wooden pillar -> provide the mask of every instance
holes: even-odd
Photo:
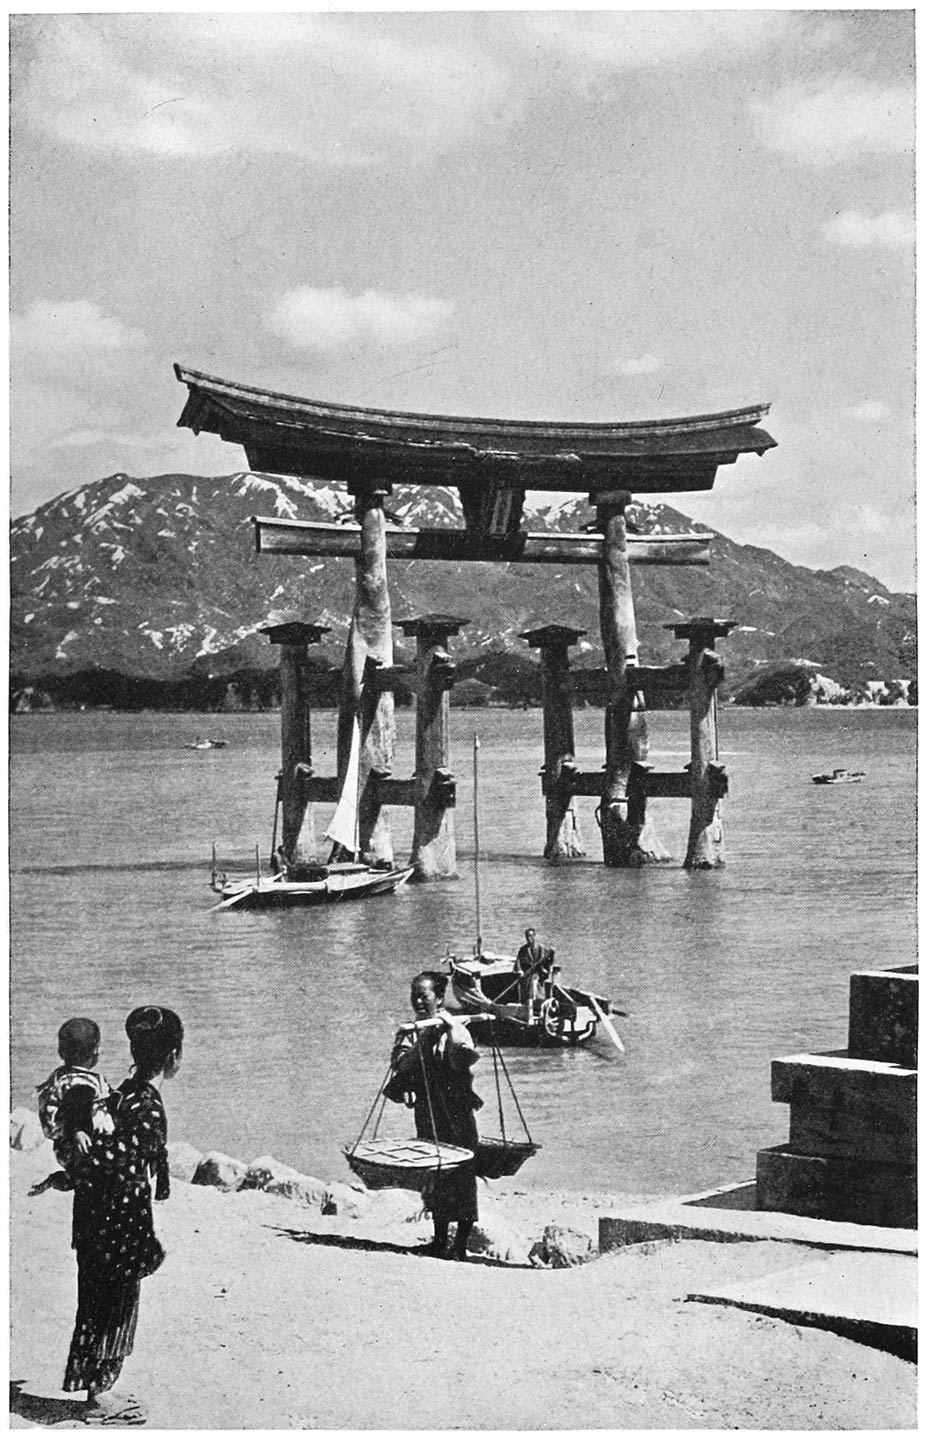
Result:
[[[456,801],[456,785],[450,766],[449,735],[449,694],[454,682],[455,668],[448,655],[446,647],[450,636],[458,634],[466,620],[440,614],[431,614],[396,622],[407,636],[415,636],[417,643],[417,687],[414,836],[411,859],[417,881],[457,877],[455,829],[453,814]]]
[[[296,622],[261,627],[271,644],[280,646],[281,723],[281,767],[278,779],[277,801],[280,818],[279,844],[287,861],[293,863],[315,858],[315,842],[313,808],[304,797],[303,777],[312,775],[311,726],[311,699],[308,645],[317,643],[330,627]]]
[[[576,771],[571,682],[568,649],[586,632],[559,625],[550,625],[520,636],[531,646],[539,648],[541,657],[544,755],[543,789],[546,812],[545,858],[555,860],[580,857],[585,854],[570,782]]]
[[[600,624],[608,674],[605,725],[606,766],[600,812],[604,864],[616,868],[627,868],[670,859],[657,838],[647,814],[644,787],[633,786],[629,798],[628,783],[634,765],[647,765],[648,745],[643,695],[631,689],[625,677],[626,666],[637,664],[638,648],[628,557],[625,510],[632,498],[627,491],[599,491],[590,494],[590,502],[596,506],[598,525],[604,536],[599,571]]]
[[[393,854],[387,815],[381,811],[375,783],[369,782],[391,775],[395,734],[393,691],[364,685],[368,659],[390,667],[393,660],[390,602],[387,584],[384,498],[390,491],[388,486],[357,481],[349,486],[355,502],[355,512],[361,528],[360,551],[355,562],[355,600],[342,671],[338,737],[338,776],[342,785],[347,771],[355,716],[360,724],[361,740],[358,787],[358,846],[360,857],[370,864],[380,860],[392,862]]]
[[[691,819],[684,869],[719,869],[724,863],[723,831],[720,801],[727,792],[727,775],[724,767],[718,763],[717,710],[717,689],[724,677],[723,665],[712,647],[716,636],[726,637],[736,626],[736,622],[697,616],[685,623],[667,626],[678,638],[690,641],[687,662],[689,681],[691,762]]]

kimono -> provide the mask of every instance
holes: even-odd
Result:
[[[63,1387],[66,1391],[111,1389],[133,1347],[138,1314],[141,1279],[153,1273],[163,1261],[164,1251],[153,1230],[151,1171],[157,1173],[157,1199],[167,1199],[169,1192],[166,1144],[166,1118],[160,1095],[151,1083],[132,1076],[121,1085],[114,1133],[93,1135],[90,1153],[75,1174],[72,1237],[78,1268],[78,1308]]]
[[[388,1098],[400,1099],[407,1095],[413,1103],[417,1137],[467,1148],[475,1153],[479,1139],[474,1112],[484,1103],[472,1090],[471,1067],[479,1057],[466,1027],[458,1023],[449,1031],[442,1028],[422,1030],[398,1043],[393,1052],[393,1074],[386,1091]],[[474,1222],[478,1217],[475,1160],[436,1173],[422,1196],[436,1221]]]
[[[57,1068],[37,1089],[39,1119],[44,1135],[53,1142],[56,1158],[69,1177],[80,1158],[74,1142],[75,1135],[79,1130],[89,1135],[98,1126],[94,1120],[107,1111],[111,1088],[103,1076],[82,1066],[66,1064]]]

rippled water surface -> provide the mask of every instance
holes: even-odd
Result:
[[[623,1058],[604,1040],[577,1052],[507,1052],[509,1067],[540,1154],[519,1173],[525,1187],[622,1192],[690,1191],[751,1175],[757,1148],[787,1139],[787,1112],[769,1100],[769,1059],[796,1051],[836,1049],[845,1043],[849,975],[856,969],[912,962],[914,955],[915,711],[723,711],[722,748],[732,782],[725,812],[728,866],[707,875],[681,871],[689,816],[686,802],[652,801],[658,831],[678,863],[638,872],[605,871],[591,799],[579,802],[588,860],[553,868],[542,860],[543,808],[537,775],[541,755],[540,712],[452,712],[460,881],[407,887],[393,898],[280,914],[209,913],[209,851],[213,840],[231,868],[248,868],[257,842],[267,854],[279,753],[278,716],[22,715],[11,719],[12,1069],[14,1100],[23,1104],[55,1063],[56,1028],[69,1014],[89,1013],[104,1030],[103,1065],[114,1082],[126,1072],[122,1018],[134,1004],[157,999],[178,1008],[188,1027],[183,1069],[166,1093],[173,1136],[248,1159],[268,1151],[304,1171],[348,1179],[340,1146],[355,1136],[382,1078],[394,1027],[405,1018],[411,974],[474,941],[471,736],[479,728],[483,935],[487,946],[510,949],[530,922],[557,951],[564,975],[610,996],[630,1017],[618,1022],[627,1049]],[[652,758],[660,768],[680,768],[688,757],[688,715],[663,713],[650,716]],[[576,715],[578,755],[585,769],[601,765],[601,711]],[[334,714],[315,716],[316,771],[333,771]],[[868,772],[862,785],[815,788],[810,774],[840,764]],[[400,711],[396,774],[412,773],[414,714]],[[224,751],[192,752],[182,748],[197,730],[229,740]],[[409,853],[411,813],[392,811],[397,856]],[[494,1108],[490,1065],[476,1070],[488,1117]]]

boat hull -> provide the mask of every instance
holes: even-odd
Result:
[[[519,1003],[493,1000],[492,993],[505,993],[517,986],[518,976],[513,964],[494,962],[484,969],[477,961],[460,962],[450,959],[451,992],[456,1006],[461,1013],[480,1017],[469,1022],[470,1033],[477,1043],[495,1043],[532,1048],[574,1048],[592,1041],[597,1034],[598,1017],[583,1001],[583,992],[556,985],[543,1001],[537,1017],[529,1017],[526,1007]],[[603,999],[602,1004],[607,1013],[608,1002]]]
[[[393,893],[412,876],[413,866],[396,869],[342,875],[332,874],[318,880],[291,881],[277,877],[245,884],[225,884],[219,891],[221,904],[227,907],[245,910],[261,910],[340,903]]]

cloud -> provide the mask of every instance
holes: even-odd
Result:
[[[267,318],[268,327],[278,336],[294,346],[324,353],[355,345],[398,347],[424,339],[435,333],[453,314],[453,306],[445,301],[416,294],[397,295],[368,290],[353,296],[340,287],[327,288],[299,287],[282,297]]]
[[[822,229],[825,238],[837,244],[853,248],[861,248],[873,246],[895,248],[900,248],[913,245],[915,233],[913,219],[903,210],[890,210],[877,215],[868,215],[856,209],[841,212]]]
[[[121,436],[139,406],[140,367],[146,366],[146,337],[88,299],[36,301],[10,318],[10,446],[15,486],[45,456],[56,466],[64,453],[87,455],[101,453]]]
[[[610,373],[630,377],[653,375],[663,368],[664,363],[662,359],[650,353],[646,353],[642,357],[630,358],[614,362],[610,369]]]
[[[113,352],[137,347],[145,340],[141,333],[126,327],[120,320],[105,315],[95,303],[83,299],[63,302],[36,301],[22,314],[12,314],[10,322],[10,341],[12,350],[52,359],[86,356],[88,352]]]
[[[831,77],[816,84],[800,84],[784,88],[766,99],[751,102],[750,108],[757,122],[762,140],[770,148],[810,164],[829,165],[871,155],[913,154],[914,89],[906,85],[879,85],[853,77]]]
[[[720,56],[764,46],[784,33],[789,21],[783,12],[744,9],[729,11],[622,11],[591,13],[535,13],[522,17],[526,37],[534,46],[541,45],[548,54],[586,71],[618,71],[660,67],[670,63],[694,63],[707,54],[715,61]]]
[[[883,402],[875,401],[865,401],[858,405],[846,409],[844,413],[847,417],[865,423],[877,423],[889,418],[892,413],[891,407]]]
[[[13,107],[33,128],[82,148],[182,158],[212,157],[232,153],[274,152],[297,155],[320,167],[368,164],[399,148],[407,162],[443,151],[484,119],[511,107],[508,73],[458,25],[446,26],[446,36],[424,17],[365,15],[282,14],[240,15],[229,13],[33,17],[29,28],[36,50],[21,94],[14,95]]]

